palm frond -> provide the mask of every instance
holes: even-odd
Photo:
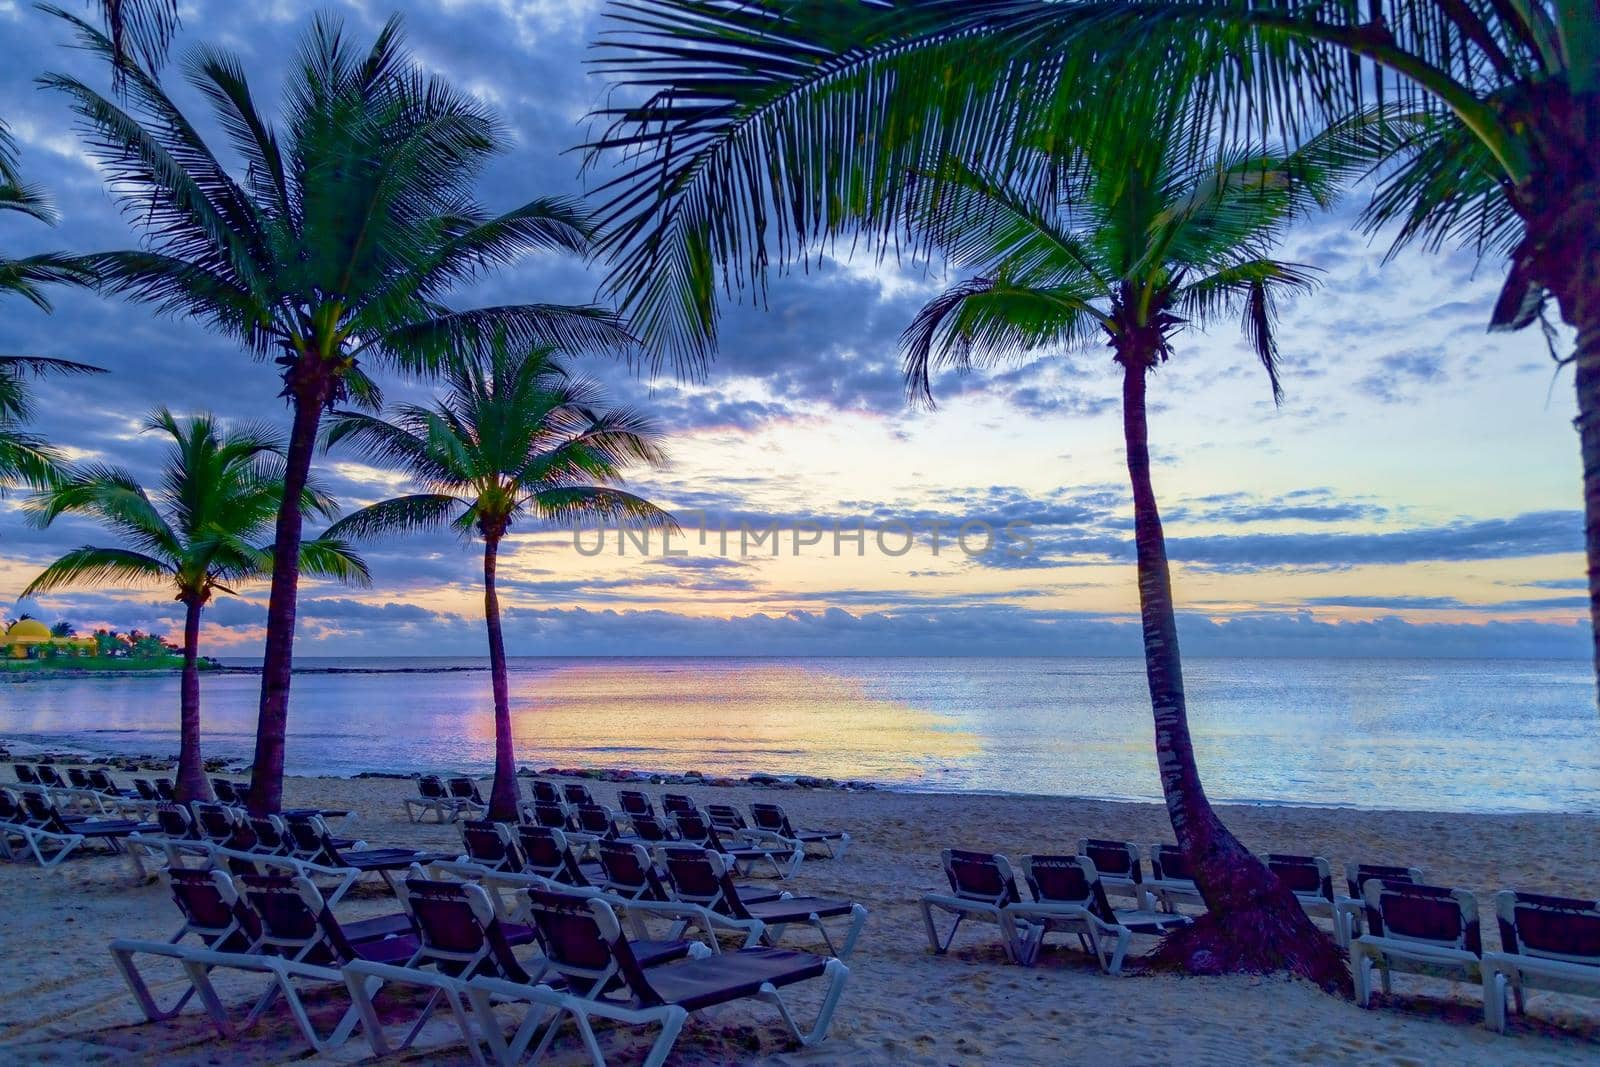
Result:
[[[332,525],[324,536],[331,539],[343,541],[359,541],[385,536],[439,529],[449,523],[453,515],[466,505],[456,497],[440,494],[417,494],[379,502],[351,513]]]
[[[23,597],[70,587],[93,588],[109,585],[128,586],[145,586],[170,582],[173,572],[170,566],[157,558],[126,549],[83,546],[67,553],[45,568],[22,592]]]

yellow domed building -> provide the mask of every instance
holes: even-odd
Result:
[[[70,655],[84,655],[93,656],[97,654],[97,644],[93,637],[54,637],[48,626],[38,620],[26,619],[15,622],[0,638],[0,652],[12,659],[36,658],[43,649]]]

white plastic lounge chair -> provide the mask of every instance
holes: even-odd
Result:
[[[1018,964],[1030,958],[1033,951],[1027,940],[1036,933],[1031,925],[1018,919],[1013,907],[1021,902],[1012,870],[1004,855],[946,848],[941,853],[941,862],[951,889],[951,895],[932,893],[923,896],[920,905],[930,946],[937,955],[947,953],[963,921],[968,919],[996,923],[1007,959]],[[948,936],[941,940],[937,932],[933,915],[935,909],[955,914],[956,918]]]
[[[518,840],[524,860],[523,870],[551,881],[577,888],[588,888],[598,883],[604,876],[599,865],[582,863],[563,830],[548,827],[520,825],[518,829]]]
[[[19,797],[11,790],[0,790],[0,822],[5,822],[7,833],[21,836],[36,860],[43,867],[55,867],[80,847],[91,841],[102,842],[110,853],[119,854],[126,852],[124,841],[132,834],[153,831],[155,826],[122,819],[92,819],[62,814],[51,797],[41,792],[30,792]],[[136,855],[133,859],[142,876],[143,869]]]
[[[1352,940],[1363,932],[1365,904],[1362,894],[1362,887],[1366,881],[1376,878],[1392,884],[1405,883],[1421,884],[1427,881],[1421,869],[1413,867],[1367,864],[1351,862],[1346,864],[1346,893],[1335,901],[1336,934],[1342,947],[1348,948]]]
[[[436,775],[423,775],[417,779],[418,795],[405,798],[404,805],[408,818],[413,822],[421,822],[429,812],[433,813],[437,822],[454,821],[459,811],[458,806],[450,795],[442,778]]]
[[[1112,908],[1094,862],[1086,856],[1025,856],[1021,862],[1034,902],[1011,905],[1008,909],[1016,919],[1036,927],[1037,932],[1023,941],[1029,955],[1020,962],[1030,965],[1036,962],[1048,932],[1064,932],[1077,935],[1085,948],[1094,953],[1103,972],[1119,976],[1133,934],[1161,937],[1192,922],[1189,917],[1156,910]]]
[[[457,864],[472,864],[494,872],[522,872],[525,867],[525,861],[512,827],[507,824],[484,820],[466,820],[461,823],[464,852],[457,860]]]
[[[1407,883],[1392,883],[1370,878],[1363,886],[1368,932],[1351,943],[1351,958],[1358,1005],[1371,1007],[1373,970],[1379,971],[1383,993],[1391,992],[1391,972],[1400,971],[1480,984],[1483,980],[1482,953],[1478,907],[1474,895],[1466,890]]]
[[[802,845],[819,844],[830,858],[842,859],[848,849],[851,839],[849,832],[809,828],[795,828],[780,805],[769,803],[753,803],[750,808],[755,827]]]
[[[1343,935],[1343,925],[1338,912],[1330,862],[1324,857],[1292,854],[1270,853],[1265,858],[1268,869],[1293,893],[1308,915],[1326,917],[1333,923],[1336,941],[1342,945],[1348,944]]]
[[[1507,1030],[1508,999],[1514,1000],[1516,1012],[1525,1013],[1525,993],[1530,988],[1600,998],[1600,901],[1502,891],[1496,895],[1496,909],[1503,950],[1483,956],[1485,1013],[1488,1026],[1503,1034]]]
[[[594,1064],[607,1062],[590,1021],[598,1018],[629,1026],[654,1026],[660,1030],[643,1061],[646,1067],[663,1065],[690,1013],[753,996],[774,1005],[793,1037],[807,1048],[824,1040],[850,971],[840,960],[781,949],[748,948],[691,959],[649,963],[636,953],[611,905],[601,897],[584,898],[529,889],[530,907],[553,970],[561,975],[568,995],[561,1005],[573,1021]],[[498,979],[476,978],[467,985],[481,1020],[493,1019],[493,1002],[524,1001],[545,1009],[550,1003],[548,987],[534,987]],[[827,980],[817,1018],[810,1030],[801,1029],[779,991],[818,977]],[[521,1049],[495,1040],[495,1026],[484,1025],[499,1063],[510,1064],[521,1059]],[[560,1029],[550,1024],[532,1055],[536,1061],[547,1051]],[[516,1038],[525,1048],[532,1033],[524,1024]]]
[[[1105,892],[1113,896],[1125,896],[1134,899],[1139,909],[1152,909],[1156,904],[1144,881],[1140,850],[1135,843],[1103,838],[1083,838],[1078,841],[1078,855],[1088,858],[1094,865]]]
[[[737,865],[740,874],[750,875],[758,865],[769,865],[777,878],[786,880],[793,877],[804,858],[803,848],[773,840],[760,843],[753,839],[736,837],[729,841],[725,841],[714,823],[699,808],[689,812],[678,812],[673,817],[673,823],[681,842],[718,852]]]
[[[159,872],[185,921],[166,943],[120,938],[109,945],[114,962],[148,1022],[162,1021],[176,1017],[197,991],[209,986],[208,966],[189,973],[189,980],[176,1001],[165,1007],[161,1006],[134,961],[137,956],[159,956],[182,963],[194,957],[194,946],[183,944],[187,938],[196,938],[204,949],[231,955],[254,953],[261,934],[259,918],[242,902],[232,881],[225,871],[178,868]],[[201,1000],[219,1033],[226,1038],[234,1032],[227,1010],[214,992]]]
[[[677,900],[697,905],[726,918],[746,923],[759,922],[765,926],[760,935],[767,944],[774,944],[788,926],[805,925],[817,930],[832,957],[847,960],[867,920],[868,910],[859,903],[841,899],[783,894],[779,899],[746,900],[732,878],[729,861],[721,854],[706,847],[667,847],[663,852],[665,868]],[[848,920],[843,937],[837,947],[826,924],[827,920]]]
[[[1175,913],[1179,905],[1206,907],[1204,897],[1200,892],[1187,859],[1179,847],[1171,844],[1157,843],[1149,847],[1152,876],[1145,886],[1164,910]]]

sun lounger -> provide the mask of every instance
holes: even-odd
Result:
[[[1019,964],[1030,958],[1032,950],[1025,942],[1032,928],[1024,922],[1020,924],[1012,908],[1021,902],[1012,869],[1003,855],[956,849],[944,849],[941,853],[941,862],[951,889],[951,894],[932,893],[924,895],[920,905],[930,946],[937,955],[948,951],[962,923],[968,919],[995,923],[998,927],[1003,948],[1008,959]],[[954,914],[956,918],[948,936],[941,940],[937,932],[933,915],[935,909]]]
[[[528,784],[528,790],[533,800],[545,803],[561,803],[561,793],[555,784],[547,780],[539,778],[531,778],[526,780]]]
[[[1362,885],[1368,932],[1352,942],[1351,951],[1357,1002],[1364,1007],[1371,1007],[1373,969],[1379,970],[1383,993],[1391,992],[1391,972],[1396,970],[1479,984],[1483,981],[1482,952],[1477,901],[1471,892],[1460,889],[1369,879]]]
[[[771,842],[764,844],[749,843],[747,839],[734,838],[732,842],[724,841],[717,828],[705,814],[696,809],[690,812],[678,812],[673,819],[678,836],[685,843],[713,850],[729,858],[738,865],[740,873],[748,875],[757,864],[769,864],[777,878],[788,879],[794,875],[803,859],[803,849],[793,845]]]
[[[401,884],[400,895],[417,933],[419,952],[403,966],[374,960],[351,961],[343,966],[343,976],[374,1053],[380,1056],[410,1047],[441,998],[447,1003],[475,1063],[484,1063],[477,1033],[468,1018],[465,982],[472,978],[494,978],[524,987],[524,1002],[533,1000],[535,982],[512,952],[514,946],[531,943],[537,937],[532,928],[506,922],[499,918],[487,892],[479,885],[433,881],[416,871]],[[419,1017],[399,1044],[391,1043],[381,1023],[373,997],[386,984],[420,987],[432,991]],[[493,1049],[505,1045],[492,1011],[481,1017],[483,1035]],[[540,1009],[557,1010],[562,996],[547,988],[537,996]],[[432,972],[420,970],[424,965],[437,968]]]
[[[119,854],[126,852],[124,842],[130,834],[154,832],[156,825],[121,819],[89,819],[63,816],[50,797],[42,793],[29,792],[20,798],[25,817],[22,823],[8,823],[8,827],[15,827],[26,840],[27,846],[41,866],[49,867],[59,864],[78,848],[91,841],[103,842],[109,852]],[[10,801],[15,802],[17,794],[11,793]]]
[[[300,995],[298,982],[343,983],[342,967],[357,960],[405,966],[415,959],[420,947],[407,916],[393,915],[346,926],[335,917],[331,907],[308,877],[242,876],[237,881],[242,896],[261,921],[262,933],[257,946],[260,955],[231,956],[218,953],[211,965],[261,971],[271,976],[274,985],[258,1000],[244,1024],[247,1028],[281,996],[312,1049],[320,1054],[342,1046],[363,1018],[359,1007],[353,1002],[327,1034],[320,1032]]]
[[[750,806],[755,828],[776,834],[803,846],[813,844],[821,845],[829,857],[842,859],[848,848],[851,838],[845,831],[802,828],[795,828],[780,805],[767,803],[755,803]]]
[[[392,872],[407,870],[414,863],[426,864],[437,861],[455,860],[455,854],[427,851],[401,847],[371,849],[362,841],[347,842],[333,838],[319,815],[290,821],[287,826],[296,845],[296,858],[327,868],[355,870],[363,874],[377,873],[393,888]]]
[[[447,894],[430,912],[418,911],[416,918],[426,941],[449,942],[457,955],[468,954],[481,960],[466,977],[474,982],[468,989],[482,1032],[497,1063],[512,1064],[520,1062],[534,1038],[554,1036],[545,1026],[565,1010],[571,994],[565,979],[550,970],[549,956],[527,967],[512,954],[501,924],[492,908],[484,908],[484,897],[472,887],[436,887],[421,891]],[[634,943],[635,952],[644,966],[705,954],[711,951],[693,942]],[[494,1008],[496,1003],[525,1005],[528,1009],[508,1042]],[[388,978],[375,967],[347,968],[347,975],[376,974]],[[461,972],[462,964],[454,963],[450,970]],[[396,975],[397,980],[408,981],[409,975]]]
[[[574,827],[570,813],[565,805],[559,802],[535,801],[532,806],[532,818],[535,825],[551,829],[569,831]]]
[[[1141,910],[1154,907],[1153,897],[1145,885],[1139,848],[1135,843],[1109,839],[1083,838],[1078,842],[1078,855],[1088,858],[1094,865],[1103,888],[1108,895],[1132,897]]]
[[[1114,976],[1120,973],[1133,934],[1161,937],[1192,922],[1188,917],[1151,909],[1114,909],[1110,903],[1105,886],[1092,860],[1086,856],[1026,856],[1020,861],[1034,902],[1010,905],[1008,909],[1017,920],[1026,922],[1035,929],[1022,939],[1027,956],[1021,962],[1034,964],[1049,932],[1064,932],[1077,935],[1085,948],[1094,953],[1103,972]]]
[[[653,844],[664,844],[678,841],[676,831],[654,816],[641,814],[633,817],[631,821],[634,834],[639,840]]]
[[[105,768],[95,768],[88,771],[91,787],[102,800],[102,805],[109,809],[143,818],[151,817],[159,802],[142,798],[136,790],[122,788]]]
[[[1507,1029],[1508,1000],[1513,1000],[1518,1014],[1526,1011],[1525,994],[1530,988],[1600,998],[1600,900],[1565,898],[1502,890],[1496,897],[1496,910],[1502,945],[1501,951],[1483,955],[1485,1013],[1488,1026],[1503,1034]]]
[[[175,786],[171,778],[157,777],[153,783],[158,799],[165,803],[176,803]]]
[[[442,823],[448,819],[453,822],[459,815],[459,807],[449,793],[441,777],[434,775],[423,775],[417,779],[418,795],[405,798],[404,805],[408,818],[413,822],[420,822],[430,811],[434,813],[436,821]]]
[[[468,820],[460,824],[465,852],[457,862],[476,864],[490,871],[505,872],[521,872],[524,868],[524,859],[511,828],[505,824],[484,820]]]
[[[681,812],[691,811],[697,806],[693,798],[685,794],[671,793],[664,793],[662,799],[662,807],[664,814],[669,817]]]
[[[32,765],[21,763],[14,763],[13,769],[17,782],[24,785],[37,785],[42,784],[35,769]]]
[[[762,936],[774,943],[786,927],[804,924],[816,930],[828,947],[828,954],[843,959],[848,958],[864,926],[868,913],[863,905],[849,900],[785,894],[778,899],[745,900],[733,879],[728,863],[720,853],[705,848],[671,847],[664,850],[664,864],[677,900],[698,905],[718,915],[741,922],[761,922],[765,928]],[[849,920],[841,943],[836,947],[825,920]]]
[[[1164,910],[1176,913],[1178,905],[1185,904],[1206,908],[1206,904],[1196,882],[1187,858],[1177,845],[1158,843],[1149,847],[1152,876],[1146,887]]]
[[[641,791],[631,790],[619,790],[617,795],[619,805],[623,813],[630,817],[636,814],[646,815],[654,817],[655,813],[653,805],[648,795]]]
[[[579,782],[575,783],[564,783],[561,789],[562,798],[566,805],[573,808],[584,805],[593,805],[597,803],[586,784]]]
[[[1365,905],[1361,888],[1367,880],[1379,879],[1391,884],[1408,883],[1424,883],[1426,879],[1422,871],[1414,867],[1352,863],[1345,866],[1347,895],[1339,897],[1335,905],[1338,928],[1335,932],[1342,938],[1338,943],[1347,948],[1352,940],[1363,932]]]
[[[38,784],[49,787],[66,788],[68,784],[61,776],[54,766],[49,764],[40,764],[35,768]]]
[[[1333,923],[1336,940],[1342,945],[1348,945],[1343,933],[1343,923],[1338,912],[1331,865],[1327,859],[1316,856],[1270,853],[1266,857],[1267,867],[1295,896],[1309,915],[1327,917]]]
[[[645,1067],[659,1067],[667,1058],[687,1017],[695,1011],[755,996],[773,1004],[793,1036],[806,1048],[824,1039],[849,973],[842,961],[782,949],[750,948],[698,958],[651,965],[640,959],[610,904],[602,898],[578,898],[530,889],[530,906],[554,970],[561,974],[571,995],[563,1003],[594,1063],[606,1060],[590,1022],[599,1017],[622,1025],[659,1027],[659,1033],[644,1059]],[[810,1030],[801,1030],[779,990],[817,978],[827,981],[818,1016]],[[521,999],[520,987],[500,980],[476,979],[468,984],[481,1017],[491,1015],[490,998]],[[532,1058],[539,1059],[556,1036],[557,1027],[548,1027]],[[494,1050],[501,1063],[516,1062],[522,1050],[501,1046]],[[546,1004],[546,993],[535,993],[539,1007]]]
[[[209,967],[193,975],[174,1003],[162,1008],[134,961],[139,955],[154,955],[182,962],[193,955],[183,941],[194,936],[205,949],[230,954],[253,953],[261,936],[260,918],[242,902],[232,880],[225,871],[172,868],[159,872],[184,920],[175,934],[164,943],[118,938],[109,947],[115,964],[147,1020],[153,1022],[175,1018],[205,982]],[[232,1031],[225,1008],[217,1018],[220,1000],[214,996],[206,999],[206,1006],[224,1037]]]
[[[612,839],[623,836],[615,815],[609,808],[596,804],[589,803],[576,805],[571,812],[574,836],[587,839],[591,841]]]
[[[467,776],[456,776],[447,779],[445,784],[450,797],[456,805],[458,814],[468,814],[475,818],[483,818],[488,810],[488,804],[481,794],[476,780]]]
[[[153,783],[149,779],[134,777],[133,782],[136,793],[141,800],[158,803],[163,803]]]
[[[565,832],[557,828],[524,825],[518,827],[518,840],[523,852],[525,871],[557,883],[579,888],[591,887],[604,876],[599,866],[582,864],[567,840]]]

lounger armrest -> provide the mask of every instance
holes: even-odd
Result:
[[[1482,958],[1485,973],[1504,974],[1515,984],[1530,976],[1537,978],[1584,987],[1593,994],[1600,995],[1600,967],[1590,964],[1503,952],[1485,952]]]
[[[607,898],[614,906],[629,914],[654,915],[697,926],[707,934],[705,942],[713,953],[721,953],[721,948],[715,935],[718,930],[728,930],[744,934],[747,941],[763,932],[766,926],[760,919],[742,920],[721,915],[701,906],[680,902],[622,901],[612,898]]]

